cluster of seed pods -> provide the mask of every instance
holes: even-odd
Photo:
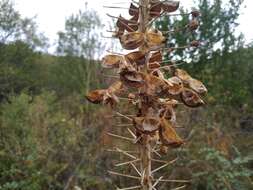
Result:
[[[123,48],[131,52],[127,54],[110,54],[105,56],[102,61],[102,67],[108,69],[115,70],[119,77],[119,79],[106,89],[100,89],[91,91],[86,97],[91,103],[109,105],[114,110],[120,102],[120,97],[124,97],[128,99],[129,104],[133,106],[136,111],[135,116],[129,117],[134,128],[135,145],[140,147],[140,156],[141,166],[139,170],[134,166],[140,173],[140,185],[131,188],[149,190],[156,189],[154,185],[159,182],[153,177],[151,164],[152,154],[152,146],[159,146],[161,152],[165,154],[169,148],[178,148],[186,142],[176,132],[177,125],[175,109],[180,105],[195,108],[203,105],[202,96],[208,91],[202,82],[192,77],[184,70],[178,68],[176,64],[165,64],[164,58],[164,54],[173,51],[177,48],[166,48],[166,35],[161,31],[152,27],[154,21],[158,18],[164,15],[168,15],[178,10],[180,2],[174,1],[146,0],[140,0],[139,2],[131,3],[129,10],[130,20],[121,16],[117,17],[116,28],[112,37],[118,38]],[[191,17],[190,22],[183,28],[187,33],[196,30],[199,25],[198,18],[199,12],[195,10],[188,14]],[[197,41],[193,41],[183,48],[195,48],[201,44]],[[115,172],[112,174],[125,176]]]

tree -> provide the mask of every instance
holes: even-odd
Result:
[[[47,42],[47,38],[41,33],[37,31],[37,25],[33,18],[22,18],[19,12],[15,10],[13,2],[9,0],[4,0],[0,1],[0,43],[6,44],[7,43],[13,42],[17,40],[20,40],[28,44],[33,48],[37,48],[45,50],[48,46]]]
[[[97,14],[94,10],[89,10],[86,3],[85,11],[79,10],[78,14],[73,14],[66,20],[65,25],[65,31],[61,31],[57,34],[59,35],[57,53],[60,55],[66,55],[71,57],[75,56],[84,58],[87,60],[81,66],[81,71],[84,71],[79,74],[83,76],[76,77],[83,79],[82,81],[85,93],[88,93],[91,85],[91,77],[95,77],[97,68],[96,64],[95,59],[100,57],[100,52],[103,50],[102,45],[99,41],[99,31],[102,26],[99,18]],[[86,110],[88,110],[88,104],[86,104]]]

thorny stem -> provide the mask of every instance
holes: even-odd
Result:
[[[152,179],[151,158],[152,150],[151,145],[150,136],[146,135],[143,135],[139,148],[140,148],[141,170],[140,172],[143,176],[142,177],[141,183],[142,187],[143,190],[152,190]],[[148,22],[149,12],[148,8],[147,8],[149,4],[149,0],[139,0],[139,4],[141,5],[140,12],[140,24],[139,22],[140,27],[139,28],[140,32],[141,32],[145,33],[148,28],[147,29],[146,23]],[[140,46],[140,50],[144,51],[148,54],[145,55],[148,57],[149,52],[147,51],[146,50],[146,44],[144,44],[141,48]],[[141,104],[140,102],[140,108],[142,111],[142,115],[144,116],[147,114],[143,111],[146,110],[142,108],[144,105],[143,101]],[[145,66],[144,71],[148,69]]]

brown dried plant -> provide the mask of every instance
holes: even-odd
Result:
[[[133,137],[133,139],[115,134],[108,133],[110,136],[129,141],[137,146],[139,151],[137,157],[116,147],[114,151],[122,153],[133,159],[117,165],[127,165],[133,168],[139,176],[135,176],[109,171],[110,174],[133,179],[138,180],[139,184],[133,187],[122,188],[122,190],[138,189],[149,190],[156,190],[159,182],[184,183],[176,189],[184,188],[191,181],[183,180],[167,180],[160,176],[155,178],[154,173],[174,162],[176,160],[168,161],[153,159],[153,153],[159,154],[157,151],[164,154],[170,149],[178,148],[187,142],[178,135],[175,109],[180,104],[193,108],[201,106],[205,104],[201,97],[208,91],[203,83],[189,75],[186,71],[177,68],[177,65],[173,64],[162,66],[166,61],[163,62],[163,56],[164,52],[171,52],[177,48],[165,48],[166,36],[166,32],[162,32],[157,29],[151,27],[153,22],[161,16],[166,15],[176,11],[179,7],[179,2],[175,1],[145,0],[139,0],[139,2],[131,3],[129,13],[131,17],[129,20],[121,16],[117,17],[116,28],[113,37],[118,38],[123,48],[133,51],[125,55],[121,54],[110,54],[105,56],[102,61],[102,67],[109,69],[116,69],[120,79],[114,83],[109,88],[91,91],[86,97],[91,103],[108,105],[115,110],[122,97],[128,98],[128,103],[134,107],[136,111],[135,116],[127,116],[116,112],[117,115],[125,118],[131,121],[133,129],[125,128]],[[195,10],[190,13],[192,20],[184,29],[188,31],[193,31],[197,29],[199,25],[197,18],[199,16],[199,12]],[[188,45],[179,48],[184,48],[197,47],[201,44],[197,41],[193,41]],[[156,169],[152,168],[152,162],[156,162],[164,164]],[[165,73],[170,78],[165,77]]]

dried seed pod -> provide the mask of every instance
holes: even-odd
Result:
[[[197,93],[192,90],[185,88],[182,92],[180,96],[182,101],[186,106],[194,108],[197,107],[204,105],[204,102]]]
[[[144,65],[146,61],[146,57],[144,52],[140,51],[135,51],[130,53],[126,55],[125,54],[125,59],[131,63],[133,66],[136,62],[137,65]]]
[[[86,95],[86,99],[92,103],[97,104],[98,104],[102,103],[104,99],[104,95],[106,94],[106,90],[104,89],[98,89],[100,90],[95,90],[88,93],[88,95]]]
[[[162,93],[165,89],[166,88],[166,84],[163,79],[160,78],[156,76],[150,74],[148,75],[147,75],[145,80],[146,86],[145,84],[146,89],[145,90],[148,95],[155,96]]]
[[[109,104],[112,108],[115,107],[116,104],[119,103],[119,100],[117,96],[113,93],[110,93],[107,89],[106,92],[103,98],[103,104],[107,105]]]
[[[159,62],[152,62],[147,64],[149,70],[152,70],[160,68],[161,66]]]
[[[176,148],[181,146],[184,142],[179,136],[173,127],[173,124],[165,119],[161,119],[161,126],[159,130],[159,133],[160,139],[163,145],[166,146],[173,148]]]
[[[179,7],[180,2],[178,1],[164,1],[162,4],[162,9],[166,12],[170,13],[176,11]]]
[[[160,30],[154,29],[149,30],[146,34],[146,42],[149,48],[151,48],[159,46],[165,42],[165,38],[162,33],[163,32],[158,31]]]
[[[120,72],[120,78],[124,85],[125,85],[129,87],[139,88],[143,86],[145,83],[145,79],[143,78],[145,78],[144,74],[136,71],[131,71],[127,69],[122,69]]]
[[[153,134],[157,131],[159,130],[160,124],[161,124],[159,119],[155,117],[136,117],[133,119],[133,123],[137,131],[144,134]]]
[[[175,69],[174,75],[181,79],[183,81],[187,83],[188,83],[189,80],[193,78],[184,70],[180,69]]]
[[[167,84],[168,93],[172,95],[179,95],[183,90],[183,84],[182,80],[177,77],[172,77],[170,78],[166,80],[165,80]]]
[[[162,2],[161,4],[160,0],[151,0],[150,5],[150,17],[152,18],[160,16],[162,8]]]
[[[129,11],[129,15],[133,16],[137,16],[135,15],[139,16],[139,8],[132,3],[130,5]]]
[[[128,25],[128,20],[123,17],[120,15],[116,23],[116,25],[119,29],[123,30],[121,29],[126,29],[126,28]]]
[[[119,29],[121,28],[117,28],[115,32],[113,32],[112,37],[119,38],[124,34],[125,29],[121,29],[123,28]]]
[[[191,42],[190,41],[190,46],[195,47],[199,47],[200,46],[200,42],[196,40],[195,40]]]
[[[207,92],[207,89],[204,84],[200,81],[196,79],[193,78],[189,80],[189,87],[195,91],[200,94],[203,94]]]
[[[195,19],[194,19],[190,21],[189,26],[188,26],[191,31],[197,30],[199,26],[199,22]]]
[[[120,40],[122,47],[126,49],[127,50],[133,50],[141,46],[144,42],[144,34],[140,32],[131,32],[121,36]]]
[[[107,68],[119,68],[119,65],[123,63],[124,59],[123,56],[111,54],[110,55],[106,55],[102,60],[102,67]]]
[[[122,82],[121,81],[117,81],[115,82],[108,88],[108,92],[111,94],[117,94],[117,95],[122,93],[124,91],[124,87]]]
[[[161,63],[162,61],[162,55],[161,51],[156,51],[158,52],[153,53],[150,58],[149,61],[150,63],[155,62]]]
[[[168,147],[163,145],[160,145],[160,147],[159,151],[162,155],[166,155],[168,152]]]
[[[197,10],[193,10],[191,13],[192,17],[196,17],[195,18],[200,16],[200,12]]]

